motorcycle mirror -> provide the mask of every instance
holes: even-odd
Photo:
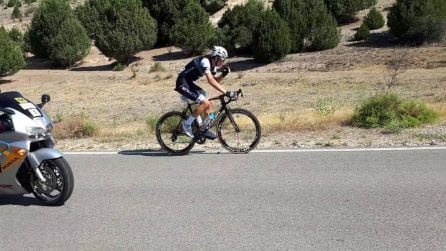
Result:
[[[50,97],[48,94],[43,94],[41,100],[42,104],[45,104],[49,102],[51,98]]]
[[[47,103],[50,101],[50,96],[47,94],[43,94],[41,98],[41,104],[38,104],[38,107],[41,108]]]

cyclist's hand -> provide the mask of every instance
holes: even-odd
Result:
[[[226,96],[228,96],[231,100],[235,100],[237,99],[238,93],[235,91],[228,91],[226,92]]]
[[[230,66],[226,66],[222,68],[221,71],[223,77],[227,76],[231,71],[232,70],[228,67]]]

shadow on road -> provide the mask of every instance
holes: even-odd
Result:
[[[31,197],[27,197],[20,195],[3,195],[1,196],[0,197],[0,206],[7,205],[29,206],[45,206],[45,205],[35,198]]]
[[[209,152],[202,150],[191,151],[189,154],[185,155],[178,155],[169,153],[162,150],[146,149],[142,149],[138,150],[126,150],[118,152],[118,154],[125,155],[134,155],[143,156],[162,157],[180,156],[184,156],[196,154],[224,154],[221,152]]]

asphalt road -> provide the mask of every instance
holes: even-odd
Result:
[[[410,151],[300,152],[278,153],[253,153],[246,155],[197,153],[181,157],[173,157],[155,153],[123,153],[115,155],[66,155],[75,175],[75,190],[70,200],[63,207],[44,207],[31,196],[19,197],[0,197],[0,224],[2,231],[0,250],[143,250],[371,250],[446,250],[446,150],[417,150]]]

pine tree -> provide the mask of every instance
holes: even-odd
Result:
[[[188,0],[186,5],[179,16],[175,21],[176,24],[172,27],[171,37],[173,44],[192,54],[200,54],[214,43],[217,37],[216,31],[209,22],[209,16],[200,4],[195,0]]]
[[[32,20],[31,27],[27,36],[28,37],[31,51],[37,57],[53,60],[57,64],[63,66],[69,66],[80,60],[87,55],[90,48],[90,41],[85,30],[76,18],[69,5],[65,0],[44,0],[37,11]],[[65,52],[71,51],[70,54]]]
[[[15,43],[10,37],[7,31],[2,27],[0,27],[0,77],[2,77],[14,74],[25,66],[25,62],[23,57],[23,53],[21,49],[19,44]]]
[[[384,17],[382,15],[376,8],[372,8],[366,17],[365,16],[364,22],[370,30],[372,30],[379,29],[383,27],[385,23]]]
[[[388,15],[388,25],[390,28],[390,32],[405,42],[413,44],[413,43],[418,44],[426,42],[444,41],[446,34],[446,30],[445,26],[446,22],[446,0],[398,0],[392,7]]]
[[[258,0],[250,0],[244,5],[238,5],[230,10],[226,11],[220,20],[218,25],[222,33],[222,37],[223,42],[219,44],[224,44],[226,48],[232,53],[251,53],[251,51],[253,40],[253,33],[261,19],[262,14],[265,10],[264,4]]]
[[[262,63],[268,63],[279,60],[284,57],[290,52],[291,46],[290,32],[289,28],[287,24],[280,16],[275,10],[266,10],[262,15],[261,21],[259,23],[257,28],[254,33],[255,38],[253,45],[253,52],[255,61]]]
[[[89,32],[90,36],[95,40],[95,45],[104,55],[115,59],[122,64],[128,64],[129,60],[135,53],[152,48],[156,41],[156,21],[151,17],[149,13],[142,5],[141,0],[94,0],[87,3],[75,11],[82,22]]]

